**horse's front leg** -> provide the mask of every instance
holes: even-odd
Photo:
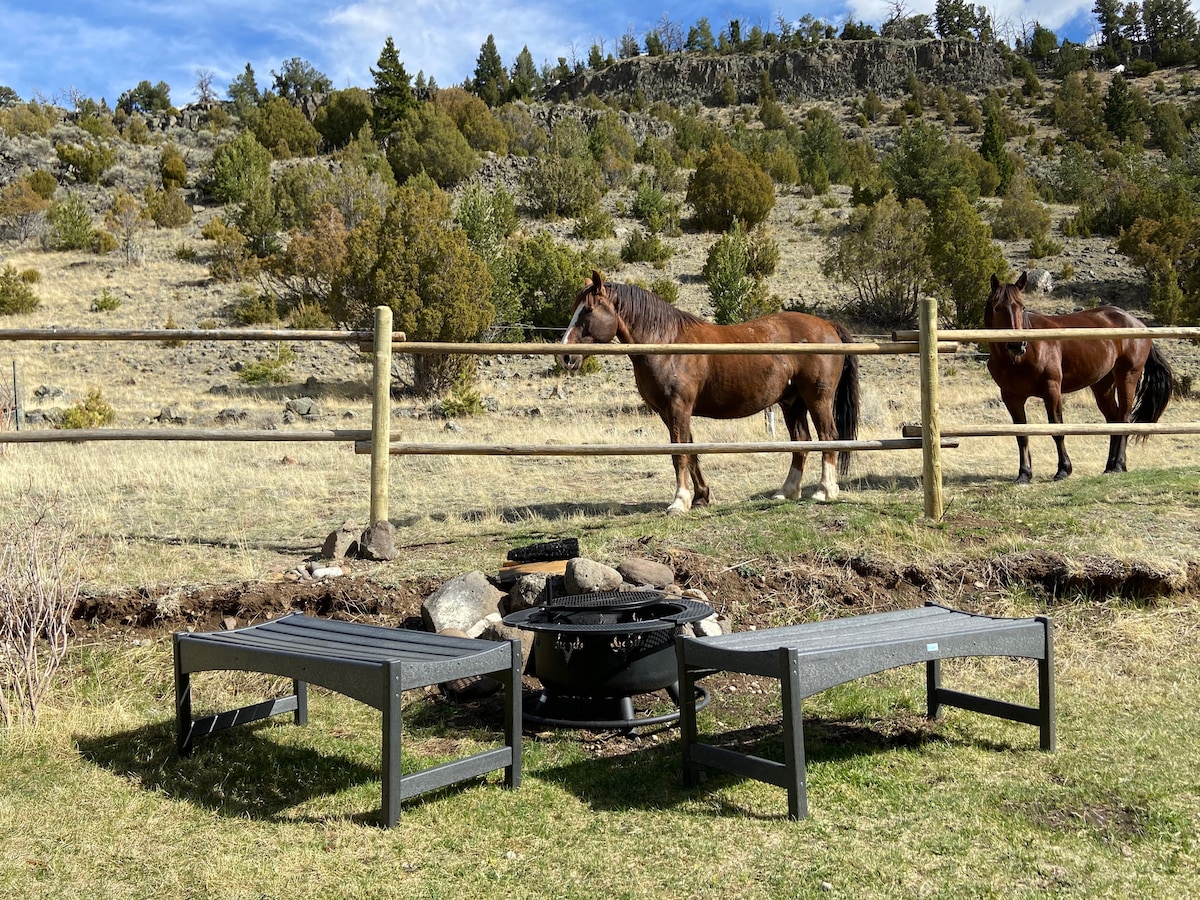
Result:
[[[1073,468],[1065,446],[1065,436],[1055,434],[1054,439],[1057,451],[1058,465],[1054,480],[1059,481],[1068,477],[1072,474]],[[1062,406],[1062,397],[1058,389],[1049,391],[1045,401],[1048,423],[1054,425],[1063,423]]]
[[[1019,455],[1019,470],[1015,483],[1019,485],[1031,483],[1032,477],[1031,457],[1028,436],[1019,434],[1016,438]],[[1002,392],[1002,399],[1009,413],[1014,425],[1022,425],[1027,424],[1025,409],[1026,400],[1024,396]]]

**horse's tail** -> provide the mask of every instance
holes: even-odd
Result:
[[[1156,344],[1152,344],[1136,393],[1134,406],[1132,410],[1131,421],[1139,423],[1150,423],[1157,422],[1166,408],[1175,388],[1175,376],[1172,368]],[[1143,434],[1140,439],[1145,440],[1147,436]]]
[[[859,359],[857,354],[847,354],[844,358],[843,368],[836,391],[834,407],[835,422],[840,440],[856,440],[858,433],[860,404]],[[845,477],[849,471],[851,456],[850,451],[840,451],[838,458],[838,471],[840,476]],[[853,343],[853,335],[841,324],[835,323],[835,327],[842,343]]]

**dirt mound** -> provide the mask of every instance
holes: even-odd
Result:
[[[794,557],[766,562],[731,565],[686,551],[667,551],[659,560],[673,567],[680,585],[705,591],[715,609],[738,629],[770,627],[821,617],[908,607],[931,601],[975,611],[987,610],[1000,592],[1016,587],[1051,600],[1120,598],[1141,603],[1180,593],[1200,593],[1200,562],[1168,566],[1095,557],[1069,557],[1049,552],[1018,552],[982,562],[944,561],[933,564],[900,563],[861,556],[844,559]],[[441,584],[433,578],[406,581],[397,585],[381,585],[365,574],[308,582],[244,582],[216,585],[142,587],[122,593],[85,596],[73,616],[77,631],[110,636],[150,637],[187,629],[214,630],[271,619],[290,612],[394,626],[419,627],[420,603]]]

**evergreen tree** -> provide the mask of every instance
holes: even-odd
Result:
[[[480,51],[471,85],[472,90],[490,107],[495,107],[506,97],[508,90],[508,77],[497,49],[493,35],[489,34]]]
[[[716,50],[716,43],[707,17],[702,17],[689,31],[686,43],[686,49],[693,52],[710,53]]]
[[[999,180],[997,192],[1000,197],[1006,194],[1014,172],[1014,166],[1011,158],[1005,148],[1006,136],[994,103],[986,103],[985,108],[985,120],[983,136],[979,154],[995,166]]]
[[[305,60],[298,57],[293,57],[284,63],[278,73],[272,71],[275,92],[281,97],[293,102],[299,101],[302,97],[327,93],[333,88],[331,80]]]
[[[410,78],[399,56],[392,37],[388,35],[377,62],[378,68],[369,69],[374,81],[374,94],[373,127],[376,137],[382,140],[394,133],[404,119],[406,112],[416,108],[417,104],[410,85]]]
[[[1101,41],[1104,46],[1114,51],[1120,46],[1122,39],[1120,29],[1121,11],[1123,5],[1120,0],[1095,0],[1092,11],[1096,18],[1100,31]]]
[[[540,86],[540,78],[531,54],[526,44],[518,54],[513,66],[507,94],[509,99],[530,100],[533,94]]]
[[[1105,125],[1114,138],[1123,142],[1135,138],[1139,121],[1134,99],[1122,74],[1118,73],[1113,76],[1104,99],[1103,114]]]
[[[261,94],[256,82],[255,74],[251,64],[247,62],[243,73],[232,80],[228,87],[228,95],[234,104],[235,110],[239,117],[244,118],[248,112],[257,106],[261,99]]]

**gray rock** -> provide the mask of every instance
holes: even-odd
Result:
[[[441,632],[449,628],[458,629],[464,634],[482,619],[493,613],[497,613],[503,593],[493,585],[482,572],[474,571],[456,577],[442,585],[422,603],[421,614],[427,630]]]
[[[221,410],[214,418],[215,423],[223,425],[239,423],[248,419],[250,415],[245,409],[228,407]]]
[[[359,544],[360,532],[356,523],[352,520],[347,520],[339,529],[332,532],[326,538],[322,548],[322,558],[328,560],[357,556],[359,552]]]
[[[176,407],[170,406],[162,407],[159,414],[153,419],[161,424],[182,425],[187,424],[187,419]]]
[[[583,594],[618,590],[622,582],[622,576],[617,570],[603,564],[580,557],[568,560],[564,577],[568,594]]]
[[[673,570],[665,564],[643,558],[630,558],[620,563],[617,568],[626,581],[634,585],[663,589],[674,582],[675,578]]]
[[[1026,278],[1027,290],[1031,292],[1050,293],[1054,290],[1054,278],[1053,274],[1046,270],[1040,269],[1031,269],[1026,271]]]
[[[289,412],[296,416],[307,419],[317,418],[321,415],[317,402],[311,398],[305,397],[288,400],[285,406],[285,412]]]
[[[509,590],[506,604],[507,612],[512,613],[544,604],[551,596],[550,586],[553,576],[546,573],[533,573],[519,577]]]
[[[363,531],[360,537],[358,554],[360,558],[375,561],[391,561],[396,555],[394,527],[387,520],[381,520]]]

